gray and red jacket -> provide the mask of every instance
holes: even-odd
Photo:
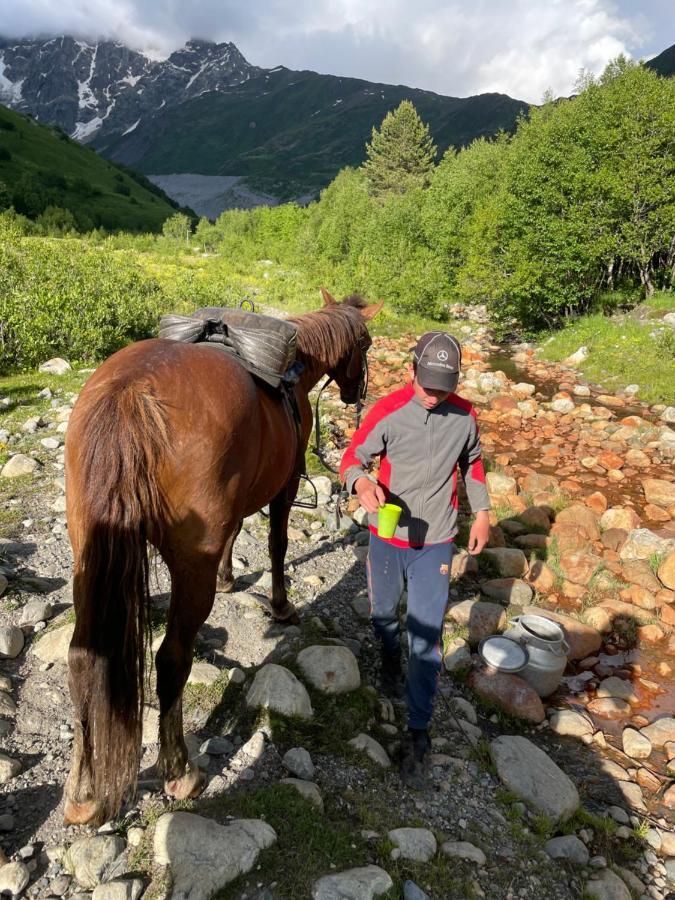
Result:
[[[349,493],[353,492],[355,480],[367,474],[366,469],[376,455],[380,457],[379,483],[385,490],[387,500],[401,506],[403,510],[396,532],[389,542],[405,548],[452,541],[457,532],[457,469],[461,470],[472,512],[491,508],[485,480],[476,414],[470,403],[453,393],[433,409],[427,410],[419,401],[411,384],[379,400],[371,409],[343,455],[339,474]],[[369,514],[370,531],[377,531],[377,514]]]

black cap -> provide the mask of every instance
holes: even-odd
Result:
[[[446,332],[436,331],[423,334],[415,348],[413,357],[416,368],[417,379],[420,385],[425,388],[453,392],[456,388],[458,383],[461,364],[461,346],[455,337]]]

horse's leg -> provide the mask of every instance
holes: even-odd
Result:
[[[241,530],[244,520],[240,520],[237,527],[233,532],[226,542],[218,571],[216,590],[218,592],[231,592],[234,585],[234,580],[232,568],[232,552],[234,543]]]
[[[84,681],[84,674],[78,664],[78,656],[84,651],[78,650],[70,651],[69,687],[75,713],[74,732],[71,765],[66,783],[64,816],[68,824],[83,824],[89,822],[96,812],[96,804],[94,800],[90,762],[90,751],[85,752],[85,732],[83,692],[86,688]]]
[[[289,483],[269,504],[270,529],[269,534],[269,551],[271,559],[272,573],[272,614],[276,620],[288,624],[297,624],[299,620],[295,607],[287,598],[284,569],[285,557],[287,551],[288,541],[287,529],[290,510],[298,489],[299,480],[296,476]]]
[[[157,769],[163,779],[166,793],[175,799],[182,799],[199,794],[205,785],[205,774],[188,763],[188,754],[183,734],[182,695],[192,665],[194,644],[198,630],[210,613],[215,595],[217,560],[201,555],[188,561],[182,560],[180,565],[169,563],[172,581],[172,595],[166,634],[156,657],[157,687],[160,709],[160,748]]]

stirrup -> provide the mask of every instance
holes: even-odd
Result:
[[[295,499],[292,505],[294,507],[308,509],[318,509],[318,492],[316,487],[309,476],[305,473],[300,473],[299,478],[301,480],[305,480],[311,487],[314,493],[313,500],[305,501]]]

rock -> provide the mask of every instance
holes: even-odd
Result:
[[[20,761],[0,753],[0,784],[4,784],[10,781],[20,773],[22,768]]]
[[[19,627],[10,625],[0,627],[0,659],[13,659],[17,657],[22,650],[24,645],[24,636],[22,631]]]
[[[619,552],[619,556],[621,560],[642,559],[648,559],[655,554],[659,555],[668,553],[675,548],[675,540],[663,538],[648,529],[640,528],[630,532],[625,543]]]
[[[553,859],[561,859],[572,863],[579,866],[587,866],[589,859],[589,852],[585,845],[579,838],[574,835],[565,835],[550,839],[544,845],[545,852]]]
[[[593,510],[581,503],[575,503],[559,512],[556,517],[556,526],[568,525],[574,528],[589,540],[594,541],[599,540],[600,536],[600,532],[597,515]]]
[[[55,357],[43,363],[39,366],[39,372],[51,374],[62,375],[72,370],[69,362],[63,358]]]
[[[490,497],[503,497],[508,495],[517,493],[517,484],[514,478],[495,472],[486,472],[486,483]]]
[[[11,457],[5,464],[0,472],[0,476],[7,478],[11,478],[20,477],[32,474],[38,468],[38,463],[35,459],[24,454],[19,453]]]
[[[485,668],[472,671],[468,681],[469,687],[480,697],[490,702],[495,703],[513,716],[538,724],[545,720],[545,711],[541,699],[532,686],[514,674],[501,672]]]
[[[559,562],[560,567],[565,578],[575,584],[587,586],[592,577],[601,564],[601,560],[595,555],[581,551],[568,551],[561,554]]]
[[[482,850],[469,842],[459,841],[447,841],[442,844],[441,849],[444,855],[454,858],[467,860],[476,863],[480,866],[485,866],[487,862],[487,858]]]
[[[584,891],[584,896],[596,900],[631,900],[631,893],[622,880],[613,872],[609,869],[602,869],[590,880],[586,883]]]
[[[530,584],[538,591],[542,593],[548,593],[555,586],[556,576],[552,569],[544,562],[540,560],[534,560],[531,564],[527,577]]]
[[[555,823],[567,821],[576,811],[579,805],[579,797],[576,787],[563,771],[540,749],[524,737],[508,735],[496,738],[491,742],[490,751],[491,757],[500,778],[506,787],[535,811],[545,814]]]
[[[206,662],[198,661],[194,661],[189,675],[187,681],[188,684],[204,685],[208,686],[213,685],[223,672],[220,669],[213,665]]]
[[[523,614],[540,615],[558,623],[563,627],[566,639],[571,648],[567,659],[571,661],[580,660],[597,652],[602,644],[602,636],[596,629],[564,614],[554,612],[534,606],[528,606],[523,609]]]
[[[138,900],[144,888],[143,880],[138,879],[131,879],[127,880],[116,880],[97,885],[94,889],[92,896],[92,900]]]
[[[618,698],[608,697],[609,698],[596,699],[590,702],[587,707],[590,712],[598,717],[613,720],[622,719],[630,715],[631,709],[629,703]]]
[[[388,892],[393,886],[393,882],[387,872],[375,865],[369,865],[325,876],[319,879],[312,888],[312,900],[369,900]]]
[[[621,793],[626,805],[637,812],[646,813],[647,809],[644,801],[640,787],[636,784],[626,781],[616,780],[615,785]]]
[[[665,557],[660,563],[658,570],[658,578],[665,587],[671,590],[675,591],[675,550],[673,550],[665,556]]]
[[[30,881],[30,872],[28,868],[24,863],[18,862],[10,862],[0,866],[0,894],[8,893],[17,898],[23,891]]]
[[[515,578],[502,578],[488,580],[481,585],[481,593],[493,600],[505,606],[511,605],[511,603],[522,606],[527,604],[531,601],[533,594],[533,590],[525,581]]]
[[[10,717],[15,715],[16,711],[16,704],[10,695],[3,691],[0,691],[0,716],[6,716]]]
[[[528,564],[524,553],[518,549],[496,547],[483,550],[482,555],[494,565],[500,576],[517,578],[527,573],[528,569]]]
[[[453,638],[445,644],[445,655],[443,659],[444,667],[447,672],[454,672],[466,668],[471,665],[471,655],[468,643],[462,638]]]
[[[366,734],[361,733],[347,743],[357,750],[365,752],[372,761],[384,768],[390,767],[391,762],[386,752],[379,742]]]
[[[353,609],[359,619],[366,621],[370,619],[370,601],[368,597],[363,595],[359,595],[353,599],[351,603]]]
[[[74,877],[79,885],[87,890],[93,890],[102,879],[106,870],[125,849],[125,841],[117,835],[97,835],[92,837],[84,837],[74,842],[64,855],[62,862],[63,867],[66,872]]]
[[[29,601],[22,609],[20,620],[20,625],[29,624],[33,625],[40,621],[46,621],[51,617],[53,610],[52,604],[47,601],[36,599]]]
[[[219,756],[233,753],[235,749],[234,744],[228,739],[222,736],[214,736],[203,742],[199,747],[199,754],[206,754],[210,756]]]
[[[355,656],[347,647],[339,646],[327,646],[315,645],[304,649],[297,655],[297,661],[304,676],[315,688],[326,694],[337,695],[352,691],[360,687],[361,682],[358,664]]]
[[[172,897],[193,900],[206,900],[241,874],[250,871],[255,864],[261,850],[271,846],[276,840],[276,834],[273,828],[262,820],[250,819],[234,820],[225,826],[200,816],[185,812],[164,813],[157,822],[154,838],[154,858],[156,865],[170,865],[173,878],[173,890]]]
[[[558,413],[565,414],[573,411],[575,407],[574,401],[572,399],[563,397],[552,401],[551,404],[551,409]]]
[[[159,710],[148,705],[144,705],[142,713],[142,746],[146,747],[155,744],[159,741],[159,728],[160,722]]]
[[[588,608],[583,613],[583,622],[598,632],[605,634],[611,631],[612,627],[612,618],[606,610],[600,607]]]
[[[622,744],[623,750],[626,754],[634,759],[645,759],[649,757],[652,751],[652,744],[648,737],[631,728],[625,728],[622,733]]]
[[[476,711],[473,705],[462,697],[452,697],[449,702],[450,707],[456,715],[474,725],[478,725],[478,720]]]
[[[563,361],[564,365],[575,367],[581,365],[587,358],[589,354],[588,347],[582,346],[576,351],[564,360]]]
[[[486,637],[502,631],[506,626],[506,614],[504,608],[497,604],[469,599],[453,605],[448,610],[447,616],[457,623],[468,627],[469,633],[469,641],[474,644]]]
[[[258,708],[268,708],[285,716],[296,716],[307,719],[313,717],[313,711],[308,693],[303,684],[285,667],[271,663],[267,663],[257,672],[252,685],[246,696],[246,702],[248,706]]]
[[[549,492],[557,495],[560,491],[560,486],[558,481],[554,476],[550,476],[537,473],[528,473],[521,481],[520,486],[521,490],[525,493],[537,494],[543,492]]]
[[[581,738],[587,735],[591,735],[595,730],[592,722],[585,716],[577,712],[570,709],[556,709],[551,712],[549,722],[550,727],[556,734],[576,737]]]
[[[314,765],[308,751],[303,748],[292,748],[284,754],[282,762],[286,769],[298,778],[311,781],[314,775]]]
[[[675,483],[661,479],[647,478],[642,480],[642,485],[646,501],[651,504],[667,509],[675,504]]]
[[[323,801],[319,788],[315,783],[306,780],[295,778],[288,777],[280,779],[280,783],[288,785],[292,787],[309,802],[323,812],[324,808]]]
[[[632,682],[613,676],[603,679],[598,688],[596,694],[598,698],[618,698],[633,704],[637,704],[639,699],[631,683]]]
[[[653,747],[660,749],[668,742],[675,741],[675,718],[669,717],[663,717],[640,730],[641,735],[649,739]]]
[[[32,645],[31,652],[37,656],[43,663],[56,663],[67,664],[69,647],[71,642],[75,627],[74,623],[69,623],[46,633],[40,637],[40,639]]]
[[[417,862],[425,863],[430,861],[437,852],[437,843],[434,834],[426,828],[414,828],[404,827],[388,831],[388,839],[399,848],[401,858]]]
[[[406,880],[403,885],[403,900],[430,900],[429,896],[423,891],[413,882],[409,880]]]

